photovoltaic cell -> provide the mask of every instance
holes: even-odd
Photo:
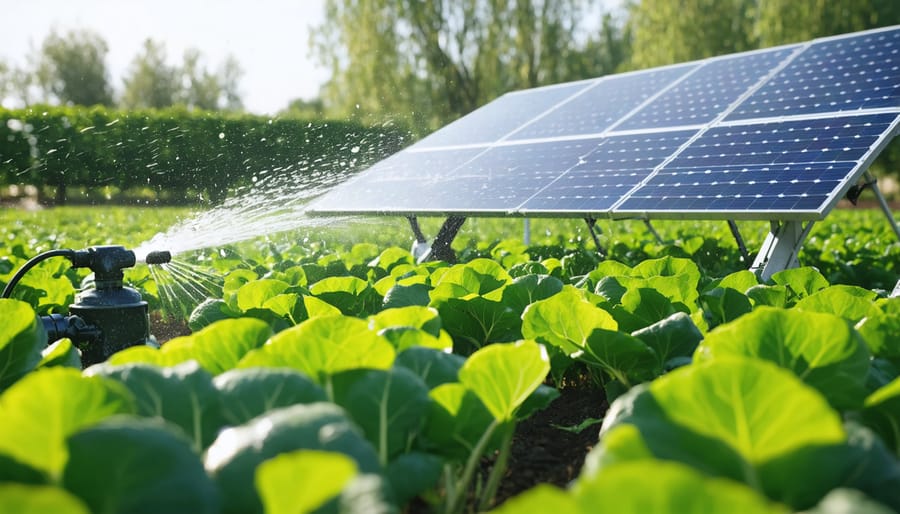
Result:
[[[876,114],[828,119],[801,120],[720,127],[709,130],[694,141],[624,201],[615,211],[781,211],[818,210],[844,182],[897,117],[893,114]]]
[[[675,131],[671,132],[616,136],[604,138],[594,151],[584,157],[570,170],[541,190],[520,207],[524,211],[565,212],[602,212],[607,210],[623,195],[650,175],[653,170],[697,131]]]
[[[681,82],[625,120],[616,130],[646,129],[704,124],[713,120],[763,78],[799,47],[793,46],[762,52],[754,52],[708,62]]]
[[[432,134],[417,143],[414,147],[421,148],[486,143],[493,143],[570,96],[590,86],[592,81],[579,82],[517,92],[507,94]]]
[[[612,124],[696,66],[691,64],[604,78],[589,89],[578,95],[511,135],[509,139],[516,140],[598,134],[609,128]]]
[[[887,107],[900,107],[900,28],[826,40],[814,43],[760,89],[752,95],[725,119],[732,120],[846,111]]]
[[[692,63],[510,93],[443,128],[328,193],[310,206],[309,212],[328,213],[592,215],[605,214],[614,217],[679,217],[787,219],[822,217],[888,141],[900,122],[900,26],[784,47],[714,58]]]

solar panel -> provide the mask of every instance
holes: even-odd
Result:
[[[900,26],[808,42],[506,94],[346,182],[310,206],[311,213],[593,216],[661,218],[779,219],[810,220],[823,218],[896,133],[900,117]]]

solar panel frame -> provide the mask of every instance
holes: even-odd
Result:
[[[307,212],[318,215],[341,214],[386,214],[410,216],[416,215],[582,217],[622,219],[627,218],[668,219],[725,219],[810,220],[823,219],[853,184],[859,180],[880,152],[897,133],[900,116],[900,105],[870,109],[805,113],[797,115],[753,117],[731,116],[753,95],[767,87],[773,79],[800,59],[811,48],[822,43],[890,31],[900,31],[900,26],[828,37],[801,43],[709,58],[703,60],[508,93],[503,98],[571,88],[572,93],[544,110],[536,109],[537,114],[492,141],[443,141],[437,136],[446,129],[453,127],[457,131],[477,117],[482,107],[395,155],[437,152],[451,150],[479,150],[476,156],[447,173],[458,172],[472,162],[495,149],[577,140],[638,134],[658,134],[683,130],[695,130],[696,134],[673,152],[630,190],[624,193],[608,209],[528,208],[529,200],[569,176],[575,166],[566,168],[526,200],[517,205],[496,206],[475,203],[461,209],[436,206],[432,198],[421,194],[425,189],[420,189],[413,194],[419,201],[417,205],[342,205],[314,200]],[[890,126],[857,162],[818,209],[722,209],[629,209],[623,207],[635,193],[648,184],[704,134],[723,127],[749,126],[780,121],[798,121],[861,115],[887,112],[895,116]],[[703,123],[680,126],[657,126],[646,128],[634,125],[635,115],[649,108],[708,67],[718,65],[727,60],[760,53],[784,52],[789,53],[712,119]],[[577,129],[572,133],[547,137],[527,137],[535,128],[561,114],[566,107],[575,105],[592,91],[616,80],[640,78],[644,74],[685,68],[686,72],[648,97],[610,124],[598,128],[596,134]],[[379,181],[379,177],[369,178],[373,173],[362,173],[363,179]],[[347,184],[359,184],[356,176]],[[477,181],[480,177],[472,176],[465,180]],[[371,170],[377,174],[377,163]]]

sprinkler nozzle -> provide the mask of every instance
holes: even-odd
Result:
[[[164,251],[152,251],[148,253],[145,259],[146,264],[151,265],[158,265],[167,263],[171,262],[172,258],[171,252],[163,250]]]

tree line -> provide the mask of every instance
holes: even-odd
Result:
[[[180,64],[169,64],[164,43],[149,39],[145,40],[140,52],[133,59],[123,79],[123,87],[120,95],[114,91],[106,62],[109,46],[99,34],[86,28],[61,33],[52,30],[25,65],[19,68],[0,61],[0,99],[11,96],[24,108],[35,104],[115,107],[125,109],[142,109],[182,106],[191,109],[241,111],[242,102],[238,87],[243,71],[235,57],[230,56],[215,70],[205,65],[202,53],[196,49],[186,49]]]

